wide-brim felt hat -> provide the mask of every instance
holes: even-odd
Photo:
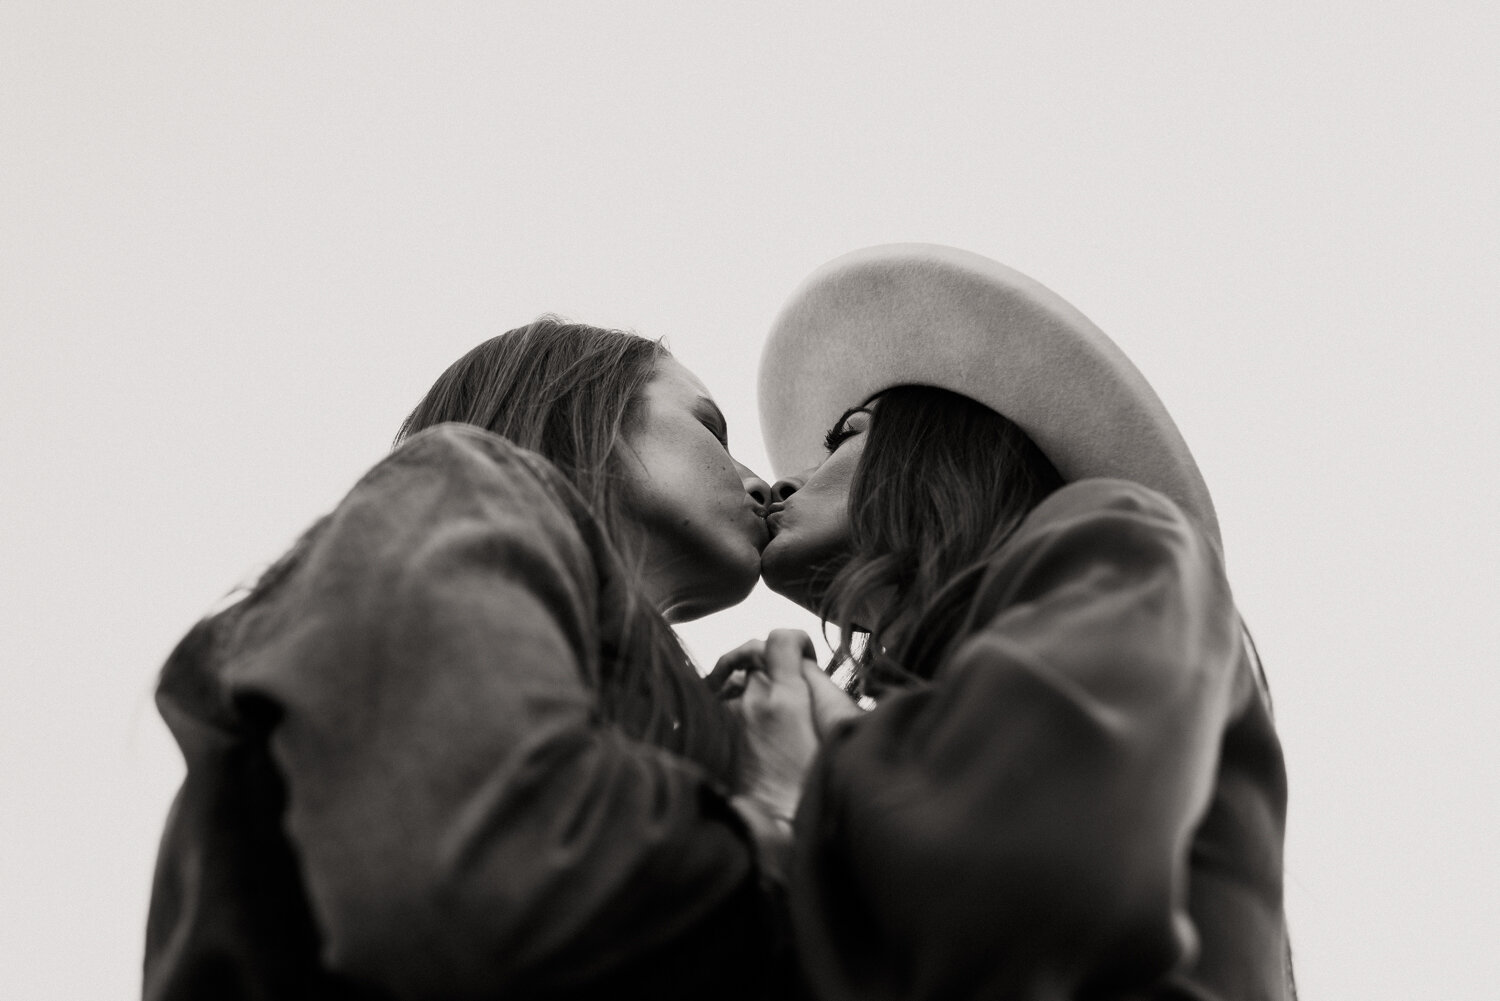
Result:
[[[853,251],[818,268],[792,295],[775,320],[762,353],[758,383],[760,417],[767,452],[777,476],[793,475],[817,465],[825,456],[823,434],[844,411],[895,385],[931,385],[966,395],[1015,421],[1049,458],[1067,482],[1100,476],[1134,481],[1162,493],[1179,505],[1218,546],[1219,525],[1208,489],[1182,435],[1146,379],[1109,337],[1062,297],[1018,271],[974,253],[936,244],[889,244]]]

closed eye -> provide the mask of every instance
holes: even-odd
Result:
[[[834,452],[843,442],[859,433],[862,429],[851,426],[851,418],[858,414],[871,414],[870,410],[865,407],[854,407],[845,411],[833,425],[826,431],[824,439],[824,448],[830,453]]]
[[[709,430],[725,449],[728,450],[727,422],[722,413],[713,401],[705,397],[700,397],[696,402],[695,409],[696,415],[705,428]]]
[[[824,447],[827,452],[831,453],[836,450],[842,442],[853,436],[854,432],[844,424],[839,424],[832,427],[824,434]]]

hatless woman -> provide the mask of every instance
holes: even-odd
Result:
[[[811,686],[825,738],[802,798],[790,895],[798,950],[819,999],[1285,998],[1291,992],[1281,871],[1286,792],[1283,762],[1259,665],[1226,583],[1216,517],[1207,489],[1177,429],[1144,378],[1103,333],[1055,293],[1000,264],[953,248],[897,244],[851,253],[818,270],[791,298],[769,336],[760,376],[762,420],[773,465],[787,475],[774,485],[762,571],[770,586],[838,625],[855,692],[878,699],[873,712],[856,714]],[[806,650],[767,649],[771,677],[790,678]]]
[[[170,656],[157,699],[188,764],[162,843],[148,926],[145,998],[760,997],[778,985],[778,925],[767,891],[788,838],[774,820],[797,791],[770,766],[746,777],[735,721],[704,687],[668,625],[739,602],[756,582],[768,486],[729,454],[726,423],[703,384],[658,343],[630,334],[544,318],[483,343],[447,370],[409,417],[394,448],[236,604],[198,625]]]

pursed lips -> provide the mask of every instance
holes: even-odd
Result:
[[[755,502],[753,498],[746,495],[746,506],[753,518],[753,522],[761,530],[757,533],[758,537],[756,544],[758,549],[762,548],[768,543],[772,533],[770,528],[765,520],[767,511],[765,506]]]
[[[776,528],[776,519],[784,513],[785,506],[783,502],[776,502],[767,506],[765,510],[765,520],[770,533],[774,536]]]

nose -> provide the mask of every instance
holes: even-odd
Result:
[[[783,502],[803,486],[805,479],[799,476],[790,476],[779,480],[770,488],[771,497],[773,502]]]
[[[771,502],[771,489],[766,482],[746,466],[740,463],[736,463],[746,494],[752,498],[758,508],[763,509]]]

